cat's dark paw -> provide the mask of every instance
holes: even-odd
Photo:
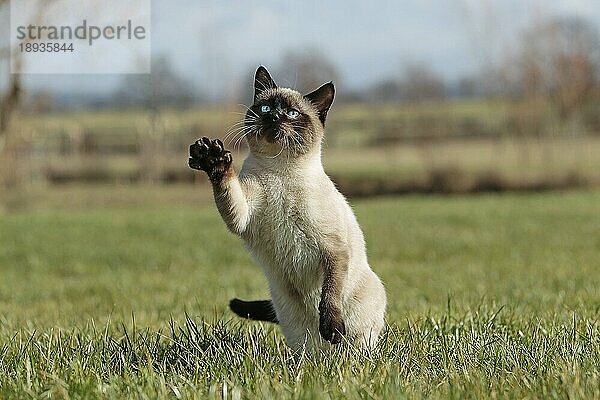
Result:
[[[324,340],[331,342],[333,344],[337,344],[341,342],[343,337],[346,333],[345,324],[341,314],[341,310],[329,301],[321,301],[319,305],[319,312],[320,318],[319,329],[320,333]]]
[[[232,162],[232,156],[230,151],[224,149],[222,141],[218,139],[211,140],[205,137],[195,141],[190,147],[190,156],[187,164],[193,169],[205,171],[212,182],[216,182],[222,179],[229,169]]]

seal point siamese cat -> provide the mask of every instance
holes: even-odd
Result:
[[[361,348],[373,348],[383,327],[386,298],[383,284],[368,264],[363,233],[349,204],[324,171],[321,160],[321,150],[327,114],[334,99],[334,84],[330,81],[305,96],[292,89],[278,87],[264,66],[260,66],[255,73],[253,105],[248,108],[239,132],[247,141],[249,152],[238,175],[233,169],[231,152],[225,149],[221,140],[203,137],[190,146],[189,167],[206,172],[212,184],[216,206],[229,230],[239,236],[266,276],[272,300],[252,301],[232,300],[229,308],[238,315],[250,319],[279,323],[288,344],[294,350],[313,349],[329,343],[337,344],[344,340]]]

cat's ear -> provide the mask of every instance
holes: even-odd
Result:
[[[255,74],[254,89],[254,99],[256,100],[259,95],[266,90],[271,89],[275,89],[278,87],[274,81],[265,67],[261,65],[258,68]]]
[[[335,88],[333,82],[328,82],[317,89],[310,93],[305,95],[304,98],[310,101],[315,108],[317,109],[320,121],[324,126],[328,110],[331,106],[334,99],[335,92]]]

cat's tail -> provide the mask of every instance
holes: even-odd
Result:
[[[235,298],[230,301],[229,306],[234,313],[241,317],[259,321],[278,323],[274,307],[271,300],[245,301]]]

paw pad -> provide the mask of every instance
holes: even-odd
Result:
[[[210,179],[214,182],[222,178],[232,163],[232,157],[231,152],[225,149],[223,143],[220,139],[216,139],[212,140],[206,137],[197,140],[190,146],[189,150],[190,156],[188,162],[190,168],[207,172]]]

